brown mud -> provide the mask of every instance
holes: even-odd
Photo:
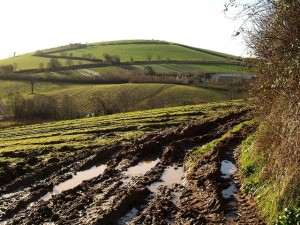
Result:
[[[226,116],[208,121],[190,125],[183,128],[174,128],[152,133],[125,146],[119,143],[92,151],[83,151],[63,161],[53,160],[49,163],[40,164],[37,170],[21,175],[16,179],[3,185],[0,190],[0,224],[145,224],[263,224],[256,212],[256,208],[240,190],[240,182],[237,174],[230,170],[230,174],[225,174],[221,168],[225,160],[235,163],[239,144],[251,130],[245,129],[221,142],[210,152],[200,158],[191,159],[190,150],[220,137],[234,126],[250,118],[246,110],[238,113],[232,113]],[[98,167],[104,170],[54,194],[55,188],[63,183],[76,178],[76,174],[87,172]],[[226,197],[221,193],[234,183],[234,189]],[[193,160],[193,165],[188,168],[186,164],[188,160]],[[173,182],[169,178],[172,174],[176,177]],[[44,197],[50,193],[50,197]],[[156,187],[151,189],[151,185]]]

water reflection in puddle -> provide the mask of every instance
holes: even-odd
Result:
[[[231,176],[235,173],[237,169],[236,167],[231,161],[227,160],[223,160],[221,163],[221,167],[220,170],[223,175],[220,177],[227,179],[231,178]],[[236,190],[236,186],[234,182],[230,182],[229,185],[231,185],[227,188],[223,190],[222,189],[221,195],[222,193],[223,198],[229,198],[233,195]]]
[[[70,179],[54,187],[52,192],[49,192],[41,198],[42,200],[46,201],[52,198],[53,195],[55,195],[59,194],[64,191],[71,189],[77,186],[83,182],[84,180],[88,180],[98,176],[102,174],[106,168],[108,166],[104,165],[99,165],[101,166],[93,166],[93,167],[89,169],[84,171],[78,172],[75,174],[72,175],[74,176]]]
[[[226,198],[227,199],[234,195],[234,194],[236,190],[236,185],[232,182],[231,182],[229,187],[223,190],[222,190],[221,194],[222,193],[223,198]]]
[[[226,178],[231,178],[229,177],[235,173],[237,169],[235,165],[231,162],[227,160],[223,160],[221,163],[221,173],[224,175],[221,177]]]
[[[122,174],[126,176],[126,178],[122,180],[123,184],[122,186],[123,186],[129,183],[132,178],[133,177],[137,176],[141,176],[145,174],[145,173],[149,171],[154,167],[155,167],[158,162],[159,162],[159,158],[158,158],[155,160],[150,161],[152,160],[143,161],[139,163],[135,166],[129,168]]]
[[[119,225],[123,225],[127,223],[128,222],[129,222],[137,215],[138,211],[138,208],[137,210],[134,206],[130,212],[129,212],[124,216],[119,219],[118,222]]]
[[[176,168],[173,166],[165,169],[160,179],[161,179],[161,181],[156,182],[147,187],[151,192],[156,193],[158,192],[158,187],[162,185],[166,186],[170,188],[172,187],[173,183],[177,183],[180,184],[181,182],[182,176],[183,178],[184,172],[183,167],[180,167]]]

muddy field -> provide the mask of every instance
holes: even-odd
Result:
[[[217,143],[212,150],[197,155],[193,152],[202,146],[221,137],[239,124],[252,118],[246,110],[205,121],[199,121],[183,127],[157,130],[123,145],[117,142],[97,149],[93,151],[81,151],[64,160],[51,160],[46,164],[40,164],[34,170],[1,185],[0,194],[0,224],[127,224],[264,224],[257,213],[255,203],[240,191],[241,182],[238,175],[238,161],[239,147],[243,139],[254,130],[254,126],[243,126],[236,132],[231,133]]]

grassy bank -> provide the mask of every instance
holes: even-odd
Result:
[[[295,191],[299,187],[297,183],[290,183],[288,179],[298,174],[287,174],[285,180],[281,180],[277,179],[275,174],[272,176],[267,175],[266,170],[266,164],[264,160],[265,157],[262,152],[258,149],[259,147],[256,141],[256,135],[255,134],[248,137],[242,144],[241,161],[241,168],[242,166],[241,175],[243,176],[244,180],[243,188],[245,192],[251,194],[256,198],[261,211],[265,218],[268,224],[287,225],[299,224],[300,218],[299,192]],[[282,167],[282,171],[286,170]]]

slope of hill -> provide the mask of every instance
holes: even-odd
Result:
[[[1,81],[0,88],[2,91],[0,94],[0,98],[9,105],[8,93],[10,92],[19,91],[25,99],[36,98],[41,95],[45,96],[54,97],[58,102],[62,102],[64,97],[68,96],[72,102],[73,111],[75,111],[81,116],[97,112],[104,113],[103,110],[109,110],[109,113],[129,111],[141,109],[147,109],[191,104],[227,100],[233,98],[229,91],[225,89],[212,89],[183,85],[151,83],[145,84],[134,84],[130,83],[126,84],[114,84],[104,85],[82,84],[58,83],[38,82],[34,84],[34,95],[31,94],[31,83],[23,81]]]
[[[129,65],[140,64],[167,64],[171,63],[182,64],[195,64],[199,63],[204,64],[224,64],[225,67],[232,64],[239,66],[240,58],[226,54],[203,49],[196,48],[179,44],[161,41],[145,40],[129,40],[127,41],[104,42],[87,44],[72,44],[55,48],[42,50],[2,60],[0,60],[0,66],[10,64],[15,66],[15,70],[18,71],[33,69],[47,68],[47,65],[51,58],[57,58],[61,63],[63,67],[72,67],[77,66],[77,68],[83,65],[87,67],[104,66],[108,66],[109,64],[102,61],[105,61],[104,54],[117,55],[120,59],[120,67],[123,64]],[[214,72],[214,67],[206,69],[210,72]]]
[[[71,54],[76,57],[81,57],[85,54],[93,54],[93,56],[99,59],[104,59],[103,54],[107,53],[111,55],[120,55],[121,62],[140,61],[166,61],[170,60],[185,61],[228,61],[231,59],[219,53],[220,56],[211,53],[207,51],[192,49],[174,44],[168,43],[159,43],[159,44],[151,42],[138,44],[139,43],[119,43],[119,42],[115,44],[90,44],[85,48],[64,52],[67,54]],[[53,55],[58,55],[61,53],[56,53]]]

